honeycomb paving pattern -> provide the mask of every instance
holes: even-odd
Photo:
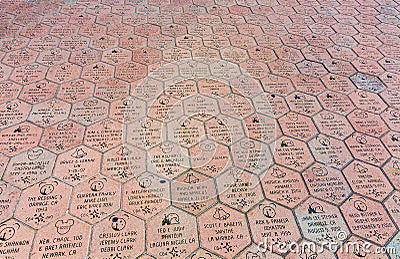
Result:
[[[2,0],[0,8],[0,259],[33,259],[56,258],[89,259],[150,259],[154,258],[225,259],[326,259],[337,258],[400,259],[400,0]]]

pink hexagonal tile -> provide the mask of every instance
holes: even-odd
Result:
[[[139,64],[135,62],[129,62],[124,64],[123,64],[116,67],[116,69],[115,76],[120,79],[124,80],[128,82],[132,82],[139,79],[144,78],[146,75],[146,66]]]
[[[64,102],[57,99],[51,99],[53,100],[46,101],[42,103],[34,105],[30,113],[28,120],[38,125],[45,127],[59,122],[63,120],[67,119],[70,111],[70,104]]]
[[[107,118],[109,108],[109,104],[107,102],[100,100],[96,98],[90,98],[85,100],[78,102],[73,105],[71,110],[70,119],[75,121],[86,126],[97,122],[106,118]]]
[[[19,67],[15,69],[14,70],[10,77],[10,79],[16,82],[24,85],[37,82],[43,79],[44,79],[47,68],[41,65],[34,63],[28,65]],[[5,79],[7,79],[10,72],[9,68],[4,65],[1,65],[0,70],[0,78]]]
[[[120,184],[115,181],[100,175],[96,175],[86,180],[75,186],[71,197],[70,213],[83,220],[92,224],[96,223],[107,217],[112,213],[120,208],[120,194],[121,188]]]
[[[0,129],[3,129],[12,125],[25,121],[29,112],[31,108],[31,106],[24,102],[18,100],[14,100],[6,103],[1,104],[0,107]]]
[[[0,228],[0,232],[2,233],[4,237],[0,244],[4,247],[0,250],[5,254],[7,254],[7,257],[16,258],[20,256],[27,257],[31,255],[30,251],[31,251],[32,244],[35,234],[35,232],[30,228],[22,224],[18,221],[14,219],[10,219],[2,224]],[[11,248],[7,248],[7,244],[16,244]]]
[[[46,75],[47,79],[57,83],[63,83],[71,80],[76,79],[79,77],[81,70],[82,69],[78,66],[70,63],[63,63],[63,64],[51,67]]]
[[[12,217],[14,213],[14,211],[20,197],[21,191],[19,190],[15,187],[3,181],[0,181],[0,194],[4,197],[0,202],[0,219],[2,222]]]
[[[298,92],[294,92],[285,98],[291,110],[307,116],[312,116],[319,112],[322,109],[317,100],[314,96],[313,96]]]
[[[59,98],[65,101],[72,103],[85,99],[91,96],[93,92],[94,88],[94,84],[85,80],[77,79],[78,80],[71,81],[61,85],[58,91],[57,96]]]
[[[83,68],[81,78],[92,82],[97,83],[113,77],[114,77],[114,67],[105,63],[101,62],[97,62],[97,63],[92,64]]]
[[[3,59],[2,62],[3,63],[12,67],[17,67],[26,65],[34,62],[36,58],[38,53],[37,52],[27,48],[23,48],[25,49],[15,50],[17,51],[8,52]]]
[[[380,136],[389,130],[385,124],[381,117],[375,114],[361,110],[354,110],[354,111],[347,116],[347,117],[352,125],[355,129],[356,131],[376,137]]]
[[[314,160],[308,148],[304,142],[294,139],[287,137],[282,137],[276,141],[276,145],[275,150],[273,154],[276,163],[286,166],[294,170],[301,171],[307,167],[314,162]]]
[[[242,169],[245,169],[252,172],[252,173],[259,174],[266,170],[270,166],[272,162],[272,157],[267,144],[254,140],[245,138],[240,141],[232,145],[231,146],[231,150],[232,158],[234,165]]]
[[[53,222],[63,215],[67,211],[71,192],[71,187],[63,183],[51,178],[50,178],[28,188],[23,191],[15,212],[15,217],[30,226],[37,229],[41,228],[51,222]]]
[[[279,119],[279,123],[281,127],[283,132],[285,135],[300,139],[306,141],[313,137],[313,136],[317,134],[317,130],[314,124],[310,118],[296,113],[290,112],[283,116]]]
[[[88,146],[100,151],[105,151],[115,147],[122,144],[123,134],[123,130],[124,128],[122,124],[109,119],[105,119],[105,120],[98,122],[87,127],[85,135],[84,143]]]
[[[70,57],[69,60],[71,63],[76,64],[80,66],[84,66],[92,64],[100,60],[100,52],[96,50],[88,48],[87,49],[83,49],[77,50],[72,52]]]
[[[7,155],[12,156],[30,149],[38,145],[42,133],[42,129],[28,122],[24,122],[14,126],[10,127],[1,131],[0,132],[0,151]]]

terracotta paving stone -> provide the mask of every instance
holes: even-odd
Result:
[[[141,258],[237,259],[398,258],[400,243],[400,54],[400,4],[397,0],[65,0],[3,0],[0,7],[0,258],[27,258],[126,259]]]

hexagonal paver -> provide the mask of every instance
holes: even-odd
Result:
[[[38,57],[37,62],[44,65],[49,66],[59,65],[68,61],[69,54],[70,53],[66,51],[58,48],[53,48],[55,49],[50,49],[40,52],[39,56]]]
[[[347,237],[350,232],[342,215],[338,208],[326,202],[310,197],[295,209],[295,214],[299,221],[299,226],[305,238],[309,239],[318,244],[326,243],[326,238],[339,244],[343,243],[343,235]],[[322,229],[321,226],[325,226]]]
[[[124,128],[122,124],[109,119],[107,119],[102,121],[98,122],[87,127],[85,134],[85,138],[84,143],[88,146],[100,151],[105,151],[115,147],[122,143],[123,131]]]
[[[2,252],[7,254],[8,257],[15,258],[20,256],[27,257],[31,255],[30,251],[31,251],[32,244],[35,234],[34,230],[26,226],[18,221],[14,219],[10,219],[2,224],[0,228],[0,232],[3,236],[3,240],[0,241],[1,246],[5,248],[0,249]],[[11,248],[7,248],[7,244],[16,244]]]
[[[106,102],[96,98],[90,98],[85,100],[78,102],[73,105],[71,110],[70,119],[75,121],[86,126],[97,122],[104,119],[108,117],[109,104]]]
[[[254,242],[258,244],[266,241],[265,238],[270,238],[269,242],[281,242],[287,244],[298,241],[301,237],[299,230],[292,211],[278,204],[266,201],[263,201],[246,214],[249,220],[250,227],[253,237]],[[271,248],[278,250],[278,247],[273,247]]]
[[[193,214],[198,214],[204,211],[209,207],[216,202],[217,192],[216,187],[212,178],[202,175],[197,172],[190,170],[176,178],[171,182],[171,192],[172,204],[175,206]]]
[[[28,122],[24,122],[14,126],[10,127],[0,131],[0,151],[7,155],[12,156],[30,149],[37,146],[39,142],[42,133],[42,129]]]
[[[14,100],[6,103],[1,104],[0,107],[0,129],[3,129],[21,122],[25,121],[29,112],[31,108],[31,106],[24,102],[18,100]]]
[[[15,208],[20,197],[21,191],[17,188],[3,181],[0,181],[0,194],[5,198],[0,201],[0,219],[2,222],[12,217],[14,213]]]
[[[315,124],[321,133],[338,138],[343,140],[349,136],[354,132],[351,125],[345,117],[332,112],[326,111],[325,110],[318,114],[313,117]]]
[[[139,64],[135,62],[129,62],[124,64],[123,64],[116,67],[116,71],[115,76],[118,78],[128,82],[132,82],[141,78],[144,78],[146,74],[146,67],[143,65]]]
[[[9,52],[6,54],[2,61],[3,63],[12,67],[17,67],[26,65],[34,62],[36,58],[38,53],[37,52],[30,49],[21,49],[15,51]]]
[[[133,256],[135,257],[139,255],[144,251],[145,245],[145,227],[143,221],[127,213],[121,211],[115,214],[114,214],[95,225],[93,229],[93,238],[91,241],[91,246],[90,256],[94,258],[105,258],[116,255],[121,256]],[[110,243],[115,243],[116,245],[109,246]]]
[[[49,126],[64,120],[67,119],[70,111],[70,104],[64,102],[57,99],[53,99],[36,105],[34,105],[30,113],[28,120],[36,124],[44,127]]]
[[[119,48],[114,48],[104,51],[102,54],[102,61],[105,62],[109,64],[116,65],[131,61],[132,56],[132,52],[125,49]]]
[[[19,85],[11,81],[5,81],[0,83],[0,103],[8,101],[12,101],[11,100],[16,98],[21,90],[22,86]]]
[[[81,69],[79,66],[69,63],[65,63],[56,66],[52,66],[48,71],[46,77],[49,80],[58,83],[62,83],[75,79],[80,75]]]
[[[349,137],[345,141],[345,142],[353,156],[357,159],[374,164],[375,165],[381,166],[390,156],[389,152],[388,152],[379,139],[356,132]]]
[[[171,255],[177,257],[185,257],[198,248],[199,243],[197,230],[191,228],[196,222],[195,217],[173,207],[170,207],[159,213],[147,222],[146,227],[146,233],[149,233],[148,238],[146,241],[146,248],[149,253],[157,257]],[[180,242],[183,238],[187,242]]]
[[[349,225],[351,232],[366,239],[376,243],[382,245],[394,235],[396,231],[394,224],[385,210],[384,211],[383,205],[377,202],[359,195],[354,195],[341,205],[340,209]]]
[[[37,82],[43,79],[44,79],[45,75],[47,71],[47,68],[41,65],[34,63],[31,64],[19,67],[14,69],[10,77],[10,79],[18,83],[23,84],[28,84]],[[4,65],[0,65],[0,79],[4,79],[3,80],[7,79],[9,74],[10,74],[10,68]]]
[[[284,134],[291,137],[298,138],[301,140],[306,141],[308,140],[317,134],[317,130],[313,122],[310,118],[296,113],[290,112],[285,115],[278,120]]]
[[[306,198],[308,194],[306,190],[305,185],[301,178],[301,175],[292,170],[285,168],[281,166],[273,166],[260,177],[263,189],[267,198],[276,202],[277,203],[293,208]]]
[[[286,98],[286,100],[291,110],[307,116],[311,116],[315,114],[321,110],[322,109],[317,100],[314,96],[312,96],[298,92],[294,92]]]
[[[3,176],[3,179],[12,184],[20,188],[25,188],[31,185],[43,180],[51,175],[53,170],[56,155],[44,149],[36,147],[11,158],[8,166]]]
[[[70,215],[67,214],[60,218],[54,223],[48,225],[40,229],[36,234],[36,238],[32,249],[31,256],[41,258],[55,255],[64,257],[71,256],[75,256],[83,259],[87,254],[90,237],[90,226],[78,219]]]
[[[393,189],[387,179],[384,175],[380,168],[373,166],[357,160],[355,160],[344,169],[343,168],[343,173],[347,179],[354,192],[358,193],[364,196],[380,201],[384,200]]]
[[[78,79],[78,80],[71,81],[61,85],[58,91],[57,96],[59,98],[68,102],[72,103],[89,97],[92,95],[94,88],[94,84],[90,82],[83,80]]]
[[[96,50],[89,48],[85,49],[83,49],[77,50],[72,52],[70,57],[69,60],[72,63],[76,64],[80,66],[84,66],[92,64],[100,60],[100,52]]]
[[[219,176],[216,181],[217,185],[217,188],[221,202],[229,206],[245,212],[262,200],[263,196],[261,188],[259,184],[260,181],[258,177],[242,170],[237,168],[231,168],[224,173]]]
[[[53,222],[67,211],[71,192],[71,187],[61,182],[51,178],[49,178],[28,188],[23,191],[15,212],[15,217],[30,226],[34,228],[38,229],[51,222]]]
[[[71,185],[75,185],[91,177],[100,172],[101,154],[91,149],[84,146],[79,146],[68,151],[58,155],[56,163],[53,172],[53,176]]]
[[[114,67],[105,63],[101,62],[97,62],[97,63],[92,64],[83,68],[81,78],[92,82],[97,83],[113,77],[114,77]]]
[[[224,205],[215,205],[199,217],[198,221],[200,236],[201,246],[211,251],[216,254],[227,257],[231,257],[246,246],[251,243],[249,232],[246,226],[246,220],[244,215]],[[231,240],[223,240],[221,239],[227,235],[224,233],[229,233],[232,238]]]
[[[354,111],[347,116],[347,117],[352,125],[356,131],[376,137],[380,136],[389,130],[382,119],[377,115],[372,113],[361,110],[354,110]]]
[[[301,171],[310,165],[314,160],[307,146],[304,142],[294,139],[285,136],[277,140],[275,150],[273,153],[276,163],[286,166],[294,170]]]
[[[96,175],[86,180],[75,186],[71,197],[70,213],[83,220],[91,224],[96,223],[110,215],[113,212],[120,208],[120,194],[121,188],[120,184],[115,181],[100,175]]]
[[[348,150],[343,142],[329,136],[320,135],[308,142],[311,151],[316,160],[327,165],[335,168],[340,169],[352,158],[351,154]]]

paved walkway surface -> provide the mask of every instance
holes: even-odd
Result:
[[[302,259],[329,258],[400,258],[400,27],[400,2],[395,0],[63,0],[1,0],[0,8],[0,259],[74,258],[79,259],[185,258],[196,259],[227,258],[259,259],[296,258]]]

